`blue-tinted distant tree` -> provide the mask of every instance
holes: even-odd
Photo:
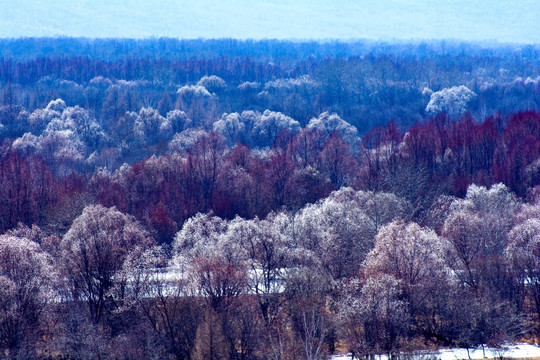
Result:
[[[177,94],[178,95],[176,105],[176,109],[180,109],[186,112],[191,120],[192,119],[194,126],[201,126],[205,125],[205,120],[212,99],[212,95],[203,85],[185,85],[178,89]]]
[[[172,128],[172,131],[174,134],[179,133],[192,127],[192,122],[190,118],[188,118],[186,113],[180,110],[171,110],[166,115],[167,120],[170,124]]]
[[[190,128],[174,135],[171,141],[169,142],[168,149],[170,153],[185,153],[193,147],[197,142],[199,140],[208,134],[207,132],[199,128],[194,129]]]
[[[157,106],[157,109],[160,114],[160,115],[165,116],[171,111],[174,109],[174,105],[172,101],[171,97],[167,91],[164,91],[162,95]]]
[[[246,126],[238,113],[232,113],[230,114],[223,114],[220,120],[216,121],[213,125],[213,129],[222,135],[226,140],[228,145],[230,146],[234,145],[237,141],[241,141],[242,143],[246,143]]]
[[[64,101],[60,99],[57,99],[52,101],[47,105],[45,109],[38,109],[32,112],[28,119],[30,127],[31,128],[27,129],[35,134],[40,134],[54,118],[60,118],[62,112],[66,109],[66,105]]]
[[[478,95],[465,86],[461,85],[462,86],[456,86],[449,88],[445,88],[431,94],[429,103],[427,105],[425,111],[431,115],[436,115],[441,112],[445,112],[452,117],[457,117],[463,114],[467,109],[467,107],[471,101],[477,97]]]
[[[312,129],[316,129],[325,134],[329,137],[333,135],[335,132],[339,134],[341,138],[351,149],[353,151],[357,150],[360,139],[356,128],[340,118],[337,114],[325,112],[320,114],[317,118],[312,118],[306,128]]]
[[[134,125],[135,131],[142,144],[154,145],[159,142],[167,139],[172,135],[173,129],[170,121],[159,114],[157,110],[150,108],[141,108]]]
[[[74,107],[69,107],[65,108],[60,119],[65,124],[64,126],[72,128],[78,135],[82,142],[92,150],[94,150],[100,146],[107,137],[96,120],[88,111],[78,106]]]
[[[215,75],[211,75],[209,76],[204,76],[197,82],[197,86],[201,86],[207,89],[210,93],[219,94],[219,92],[226,88],[226,82],[221,78]]]
[[[282,132],[286,131],[293,135],[300,130],[300,124],[295,120],[281,113],[268,110],[264,110],[266,111],[255,121],[251,136],[256,140],[256,144],[261,147],[272,146],[278,137]]]

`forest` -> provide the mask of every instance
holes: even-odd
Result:
[[[334,354],[350,354],[353,359],[370,359],[381,353],[396,357],[422,350],[457,347],[468,349],[537,340],[540,333],[540,46],[446,42],[329,41],[124,39],[25,38],[0,40],[0,355],[7,359],[138,359],[323,360]]]

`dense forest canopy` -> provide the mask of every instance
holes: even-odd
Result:
[[[540,50],[539,46],[451,42],[384,43],[371,41],[328,42],[222,40],[29,38],[0,40],[0,303],[0,352],[11,358],[149,358],[155,355],[178,359],[322,359],[341,350],[363,357],[447,346],[470,348],[487,344],[497,345],[540,334],[540,262]]]

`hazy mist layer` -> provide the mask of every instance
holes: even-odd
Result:
[[[381,39],[433,39],[452,38],[462,40],[494,40],[502,42],[540,42],[540,32],[536,26],[540,11],[540,2],[532,0],[514,1],[492,0],[420,0],[408,1],[388,0],[368,1],[356,0],[297,0],[293,1],[275,0],[271,1],[229,0],[216,1],[204,0],[163,0],[156,3],[144,0],[122,1],[100,0],[2,0],[0,4],[0,37],[60,36],[145,38],[150,37],[203,38],[272,38],[321,39],[336,38],[341,39],[358,38]]]

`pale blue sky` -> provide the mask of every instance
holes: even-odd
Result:
[[[388,40],[393,39],[435,39],[450,38],[462,40],[496,40],[502,42],[513,42],[540,43],[540,0],[371,0],[288,0],[223,0],[219,1],[201,0],[133,0],[129,1],[107,0],[0,0],[0,37],[41,36],[110,37],[145,38],[150,37],[201,38],[268,38],[321,39],[336,38],[340,39],[363,38]]]

